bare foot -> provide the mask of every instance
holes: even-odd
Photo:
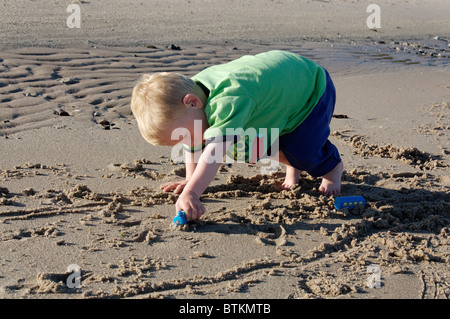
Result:
[[[282,189],[287,190],[289,189],[294,185],[298,183],[300,176],[301,171],[289,165],[286,165],[286,174],[285,179],[281,187]]]
[[[342,160],[334,169],[325,175],[323,176],[321,184],[319,188],[319,191],[323,194],[327,196],[332,195],[339,195],[340,193],[341,183],[341,179],[343,171],[343,165]]]

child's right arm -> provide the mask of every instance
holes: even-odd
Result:
[[[189,152],[185,150],[185,158],[186,180],[189,180],[192,176],[194,172],[198,162],[198,156],[196,152]]]
[[[194,173],[176,202],[176,211],[185,211],[187,220],[197,220],[206,212],[205,208],[200,199],[201,195],[214,178],[220,166],[223,162],[223,158],[226,152],[229,148],[232,142],[230,141],[221,141],[219,142],[212,142],[207,145],[206,146],[199,160]]]

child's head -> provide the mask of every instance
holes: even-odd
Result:
[[[176,73],[160,72],[162,73],[147,74],[143,75],[138,83],[133,89],[131,101],[131,109],[137,121],[141,135],[150,143],[154,145],[165,145],[168,137],[172,133],[167,130],[174,123],[185,116],[188,109],[184,100],[186,96],[195,93],[195,84],[193,80],[181,74]]]

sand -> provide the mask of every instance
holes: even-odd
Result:
[[[449,126],[450,110],[448,8],[447,1],[379,1],[385,23],[376,32],[365,27],[365,3],[341,1],[240,1],[190,1],[178,7],[174,1],[132,3],[121,11],[118,1],[80,1],[83,20],[79,31],[65,27],[66,6],[47,1],[2,4],[0,70],[0,298],[63,299],[85,298],[278,299],[340,298],[345,299],[448,299],[450,295],[450,223]],[[129,107],[131,90],[140,74],[155,71],[175,71],[192,75],[206,67],[270,49],[286,49],[315,59],[329,70],[339,93],[330,138],[338,147],[345,163],[342,196],[362,195],[366,200],[366,206],[336,211],[333,198],[318,194],[319,181],[304,173],[298,185],[288,191],[280,189],[285,167],[270,175],[261,175],[261,165],[225,164],[201,198],[208,212],[198,221],[176,230],[171,227],[177,195],[160,191],[161,183],[184,178],[183,164],[172,160],[170,147],[155,147],[142,140]]]

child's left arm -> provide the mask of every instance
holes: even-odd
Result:
[[[176,206],[176,210],[179,211],[183,210],[186,214],[187,220],[192,220],[199,219],[206,211],[200,200],[201,195],[214,178],[218,169],[222,163],[226,151],[231,144],[231,142],[211,142],[205,147],[193,174],[177,201]]]

